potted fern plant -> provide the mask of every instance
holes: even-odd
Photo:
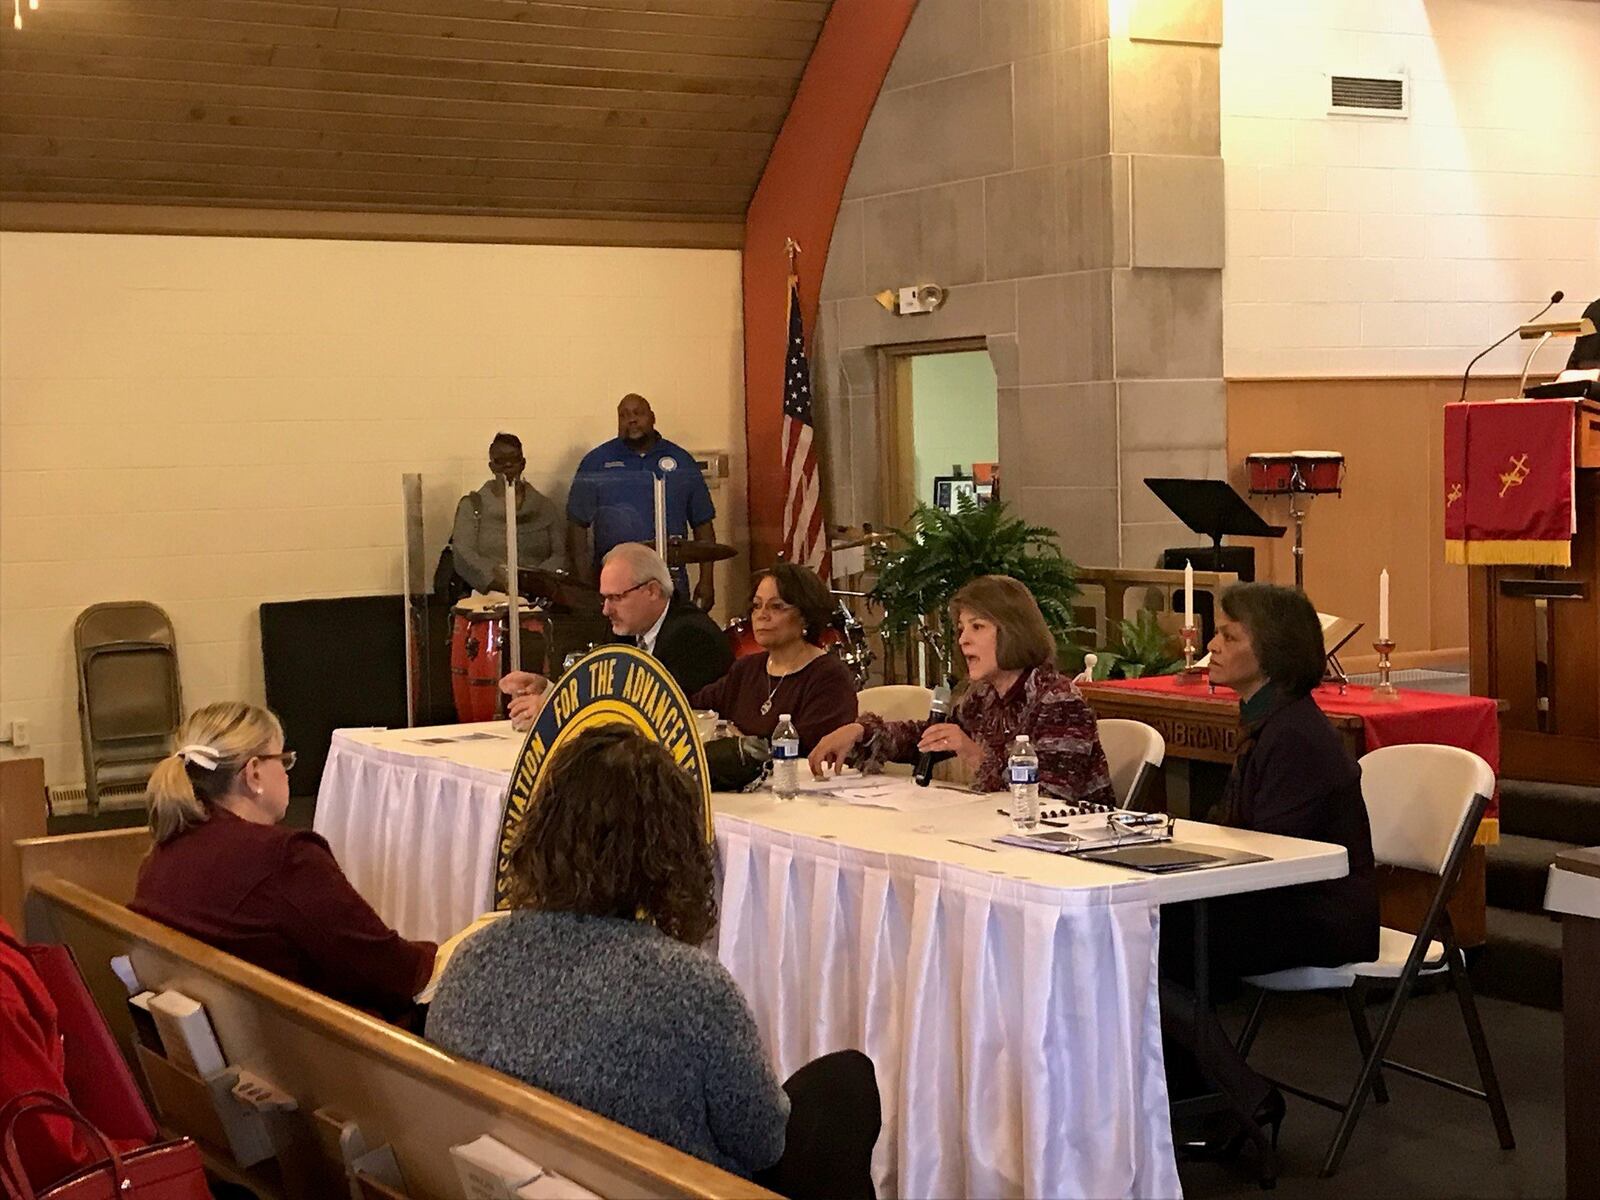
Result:
[[[964,495],[953,513],[919,504],[906,528],[894,530],[904,545],[882,557],[872,597],[885,611],[881,632],[902,646],[914,630],[921,630],[940,658],[947,660],[955,639],[947,608],[952,595],[968,581],[986,574],[1009,575],[1026,585],[1034,596],[1049,627],[1062,640],[1079,631],[1073,620],[1072,600],[1078,593],[1075,565],[1061,554],[1053,530],[1012,517],[1002,501],[979,503]]]
[[[1117,639],[1111,645],[1092,651],[1098,656],[1093,676],[1096,681],[1111,678],[1131,679],[1148,676],[1174,674],[1183,664],[1177,637],[1162,627],[1155,612],[1141,608],[1132,619],[1124,619],[1119,623]],[[1081,669],[1087,647],[1079,646],[1074,648],[1077,669]]]

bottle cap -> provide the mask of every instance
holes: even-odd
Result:
[[[792,715],[787,713],[782,713],[779,718],[780,722],[787,722],[792,719]]]

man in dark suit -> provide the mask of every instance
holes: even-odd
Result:
[[[599,580],[602,609],[619,639],[630,640],[662,663],[687,695],[720,678],[733,663],[733,652],[725,634],[706,613],[676,592],[671,570],[652,547],[638,542],[621,543],[608,552],[602,564]]]
[[[659,660],[687,695],[719,679],[732,665],[734,653],[725,634],[708,615],[686,599],[676,595],[671,570],[658,553],[644,543],[628,542],[617,545],[605,556],[598,579],[603,611],[619,641],[636,645]],[[544,701],[548,680],[528,672],[508,673],[501,682],[501,689],[512,697],[508,710],[515,728],[530,727]]]

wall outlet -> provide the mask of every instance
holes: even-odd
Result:
[[[30,744],[30,722],[25,719],[17,719],[10,723],[10,740],[13,747],[17,749],[27,749]]]

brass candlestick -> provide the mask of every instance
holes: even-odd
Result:
[[[1185,685],[1198,685],[1205,671],[1195,663],[1199,637],[1198,627],[1187,623],[1180,630],[1180,638],[1182,643],[1184,656],[1184,665],[1176,678],[1179,683]]]
[[[1372,699],[1380,701],[1390,702],[1399,700],[1399,691],[1391,682],[1391,661],[1390,656],[1397,644],[1391,639],[1381,638],[1372,644],[1379,656],[1378,663],[1379,682],[1372,690]]]

